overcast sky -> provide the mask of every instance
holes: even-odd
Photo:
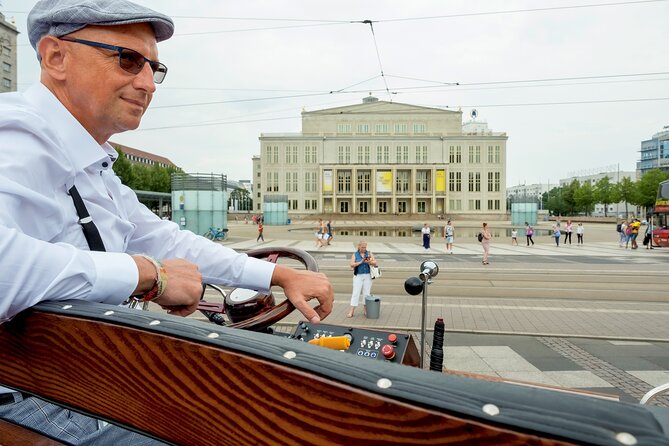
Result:
[[[232,179],[251,179],[251,157],[260,153],[259,134],[301,131],[300,112],[358,103],[371,91],[378,99],[434,107],[462,108],[465,120],[475,107],[479,121],[486,121],[492,130],[507,132],[507,185],[556,182],[573,174],[595,173],[610,166],[634,171],[641,142],[669,124],[669,1],[533,0],[415,0],[263,1],[177,0],[138,0],[142,4],[174,17],[176,36],[159,45],[160,59],[169,70],[138,130],[115,136],[111,140],[168,157],[187,172],[225,173]],[[39,68],[26,34],[26,17],[35,0],[0,0],[6,19],[14,18],[20,32],[18,51],[19,90],[24,90],[39,79]],[[369,24],[349,22],[373,20],[373,35]]]

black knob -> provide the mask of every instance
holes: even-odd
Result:
[[[409,277],[405,282],[404,287],[406,292],[411,295],[416,295],[420,294],[423,290],[423,282],[417,277]]]

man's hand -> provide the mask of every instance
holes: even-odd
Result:
[[[162,295],[153,301],[171,314],[175,315],[186,316],[196,311],[202,294],[202,277],[196,265],[186,260],[180,259],[172,259],[168,260],[160,260],[167,273],[167,287]],[[135,294],[148,291],[153,285],[156,275],[155,266],[148,260],[140,256],[132,256],[138,265],[139,275],[139,282]]]
[[[331,283],[325,274],[302,270],[297,270],[281,265],[277,265],[273,274],[271,284],[282,287],[286,296],[295,307],[298,310],[312,323],[318,323],[331,313],[333,307],[334,293]],[[315,297],[321,303],[313,309],[307,302]]]

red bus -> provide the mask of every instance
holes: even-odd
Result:
[[[653,226],[652,239],[653,246],[665,247],[669,247],[669,179],[659,184],[652,222]]]

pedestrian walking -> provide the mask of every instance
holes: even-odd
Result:
[[[350,266],[353,270],[353,289],[350,304],[350,308],[347,317],[352,319],[355,310],[358,306],[361,294],[363,299],[367,296],[371,295],[372,281],[370,273],[370,265],[377,266],[376,260],[372,253],[367,250],[367,242],[363,240],[359,241],[357,251],[353,253],[350,262]],[[364,313],[366,317],[366,310],[364,306]]]
[[[511,245],[514,246],[512,245],[518,246],[517,236],[518,234],[518,232],[514,227],[511,232]]]
[[[582,245],[583,245],[583,242],[584,228],[582,223],[578,223],[576,230],[577,238],[577,244]]]
[[[451,222],[451,220],[448,220],[446,225],[444,229],[444,235],[446,242],[446,249],[449,254],[453,254],[454,227],[453,226]]]
[[[531,225],[530,226],[528,222],[525,222],[526,230],[526,232],[527,246],[534,245],[533,237],[534,231]]]
[[[422,233],[422,239],[423,245],[425,252],[429,252],[430,246],[431,230],[428,224],[429,223],[424,223],[424,226],[421,231]]]
[[[565,237],[564,244],[567,244],[567,240],[571,246],[572,232],[573,229],[571,220],[568,220],[566,225],[565,228]]]
[[[485,266],[489,264],[489,253],[491,234],[488,228],[488,224],[484,222],[482,225],[481,240],[482,245],[483,249],[483,257],[482,262]]]
[[[256,242],[260,241],[261,239],[264,244],[264,234],[263,236],[264,227],[262,222],[259,222],[258,227],[258,236],[256,240]]]
[[[626,245],[627,239],[627,233],[626,235],[627,227],[627,222],[628,221],[624,220],[622,222],[617,225],[617,231],[619,234],[619,247],[623,247],[623,245]]]
[[[561,235],[561,232],[558,226],[557,225],[553,225],[552,227],[553,235],[554,238],[556,243],[556,246],[559,247]]]
[[[333,238],[333,228],[331,220],[328,220],[328,222],[326,226],[328,238],[327,239],[327,245],[330,245]]]

